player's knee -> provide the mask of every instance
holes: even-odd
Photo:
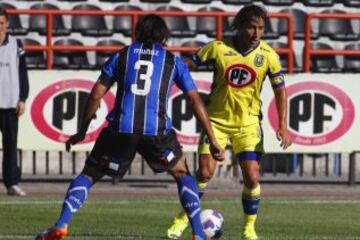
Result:
[[[186,165],[186,160],[185,156],[182,156],[178,161],[175,166],[170,169],[169,172],[175,179],[179,179],[186,175],[188,175],[190,174]]]
[[[203,169],[199,169],[198,173],[197,171],[197,176],[196,176],[198,181],[201,182],[209,182],[213,176],[214,172],[210,170],[212,169],[205,168],[201,168]]]
[[[259,184],[258,178],[255,176],[249,176],[244,182],[245,186],[249,189],[255,189]]]
[[[93,182],[95,183],[98,180],[104,176],[104,174],[97,170],[97,169],[86,166],[85,166],[82,172],[83,176],[84,175],[88,178]]]

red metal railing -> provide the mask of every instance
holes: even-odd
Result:
[[[46,65],[48,69],[52,69],[53,57],[53,52],[66,50],[75,51],[117,51],[122,46],[70,46],[72,45],[63,46],[53,45],[52,43],[53,33],[52,35],[53,16],[60,15],[84,15],[103,16],[107,15],[114,16],[130,16],[132,20],[132,33],[134,33],[135,25],[139,18],[139,16],[153,13],[162,16],[205,17],[216,17],[216,39],[222,39],[222,19],[225,18],[234,16],[237,14],[233,12],[195,12],[191,11],[187,12],[169,11],[107,11],[85,10],[32,10],[24,9],[10,10],[9,8],[8,13],[11,14],[40,15],[47,15],[47,24],[46,45],[41,46],[29,45],[24,46],[26,51],[47,51],[47,63]],[[293,39],[293,16],[287,13],[270,13],[269,18],[283,18],[287,20],[288,26],[288,33],[287,37],[288,43],[288,48],[280,48],[274,49],[280,54],[286,54],[288,57],[288,72],[293,73]],[[168,47],[169,50],[179,52],[193,52],[197,51],[198,47]],[[134,34],[131,38],[134,39]]]
[[[314,19],[360,19],[360,14],[353,14],[345,13],[347,14],[333,13],[314,13],[309,15],[308,13],[305,25],[305,35],[304,58],[304,72],[310,72],[310,66],[311,56],[315,55],[330,56],[334,55],[355,56],[360,56],[360,50],[354,50],[322,49],[311,49],[311,21]]]

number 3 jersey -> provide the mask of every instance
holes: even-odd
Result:
[[[221,41],[212,41],[199,50],[194,59],[198,65],[204,62],[213,62],[215,69],[213,82],[211,92],[207,106],[210,119],[226,127],[239,127],[257,123],[261,120],[261,102],[260,95],[263,83],[268,74],[273,88],[284,86],[284,83],[280,64],[278,56],[272,48],[264,42],[260,41],[257,47],[245,53],[240,53],[230,46]]]
[[[187,67],[182,60],[163,48],[162,45],[146,43],[134,43],[122,49],[117,53],[111,56],[103,66],[98,82],[109,88],[116,82],[117,86],[116,98],[113,110],[108,114],[107,119],[112,130],[124,133],[134,133],[151,136],[164,135],[172,128],[171,118],[167,115],[168,99],[171,88],[174,82],[182,91],[186,92],[197,89]]]

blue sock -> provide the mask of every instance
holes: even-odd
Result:
[[[64,201],[62,210],[59,218],[55,225],[59,227],[63,227],[69,223],[74,213],[76,213],[80,207],[84,204],[87,198],[89,190],[92,186],[92,182],[89,178],[84,175],[80,175],[74,179],[71,183],[69,187]]]
[[[183,207],[187,214],[194,234],[202,238],[206,239],[201,222],[200,217],[200,211],[201,213],[200,205],[200,201],[198,195],[198,189],[195,181],[193,177],[187,175],[178,180],[177,183],[179,193],[179,197]]]

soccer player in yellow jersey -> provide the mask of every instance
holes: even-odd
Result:
[[[259,171],[260,167],[259,162],[263,152],[263,136],[261,126],[261,104],[260,93],[262,89],[263,82],[269,77],[275,95],[279,124],[276,134],[282,148],[285,149],[292,144],[287,129],[287,96],[281,67],[278,56],[272,48],[262,40],[267,13],[264,8],[254,5],[250,5],[241,9],[235,17],[232,26],[236,33],[231,43],[216,40],[211,42],[199,50],[189,65],[198,65],[205,62],[211,62],[215,65],[214,80],[207,107],[213,130],[219,144],[224,148],[229,140],[241,167],[244,183],[242,197],[242,202],[245,218],[245,222],[242,234],[245,240],[254,240],[258,239],[255,229],[255,224],[260,197]],[[212,158],[209,151],[209,142],[205,134],[202,134],[199,145],[200,161],[197,177],[200,198],[202,196],[208,181],[212,178],[218,162]],[[174,220],[172,225],[167,232],[168,239],[178,239],[188,224],[186,213],[180,213]]]

